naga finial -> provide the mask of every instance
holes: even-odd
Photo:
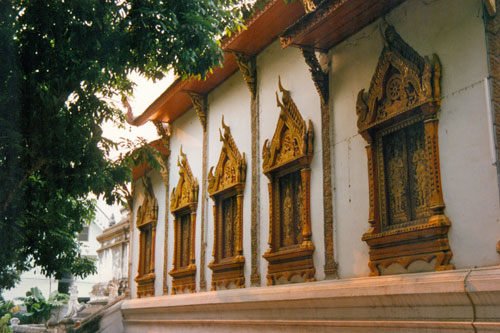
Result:
[[[178,159],[177,164],[180,168],[181,165],[185,165],[186,161],[186,156],[184,152],[183,153],[182,144],[180,147],[180,160],[178,156]]]
[[[282,85],[281,81],[281,77],[279,75],[279,80],[278,82],[279,88],[281,92],[284,92],[285,90]]]
[[[282,85],[280,76],[279,75],[278,87],[279,85],[279,90],[284,94],[289,91],[285,90]],[[284,108],[284,106],[281,102],[279,98],[278,92],[275,92],[276,96],[277,104],[278,107],[283,108]]]
[[[384,46],[387,47],[389,46],[389,43],[386,38],[385,33],[385,32],[389,26],[388,22],[386,21],[385,16],[382,18],[382,22],[379,26],[379,31],[381,35]]]

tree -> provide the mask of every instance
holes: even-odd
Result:
[[[203,78],[208,69],[220,64],[223,56],[218,40],[225,32],[239,28],[243,11],[248,13],[248,6],[237,5],[231,0],[70,0],[15,0],[0,2],[0,176],[3,184],[0,193],[0,290],[12,287],[21,272],[38,265],[44,274],[55,276],[70,272],[81,277],[95,271],[94,264],[85,258],[80,258],[75,236],[94,216],[94,204],[88,197],[88,193],[104,196],[109,203],[120,200],[118,188],[130,179],[130,165],[110,160],[106,153],[117,144],[102,137],[101,124],[110,120],[122,124],[124,119],[120,110],[109,100],[113,96],[131,95],[133,83],[127,77],[133,70],[151,79],[160,79],[168,69],[183,77],[198,75]]]

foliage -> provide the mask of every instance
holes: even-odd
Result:
[[[47,301],[41,292],[38,287],[30,288],[30,291],[26,292],[26,297],[19,297],[18,299],[22,300],[26,308],[27,312],[22,315],[21,321],[26,324],[33,323],[37,324],[45,322],[49,319],[51,314],[51,310],[54,308],[60,307],[67,303],[69,299],[69,295],[59,293],[55,290],[51,295]]]
[[[6,314],[10,313],[11,311],[14,307],[14,303],[11,301],[5,301],[0,295],[0,317],[2,317]]]
[[[163,157],[159,151],[150,145],[147,141],[142,138],[138,138],[134,141],[128,139],[122,138],[122,141],[119,146],[126,153],[121,153],[117,161],[120,165],[124,165],[131,169],[145,162],[151,169],[160,170],[162,166],[160,162]],[[123,204],[128,207],[132,207],[132,195],[127,184],[122,184],[116,188],[116,192],[124,200]]]
[[[11,316],[9,313],[7,313],[2,316],[0,316],[0,333],[10,333],[11,331],[10,326],[9,328],[9,323]]]
[[[44,275],[58,277],[69,272],[81,277],[93,271],[93,265],[87,258],[79,257],[79,248],[75,238],[85,224],[93,219],[95,206],[87,193],[104,196],[109,203],[115,202],[127,194],[123,186],[130,178],[129,162],[137,157],[126,156],[120,161],[111,161],[105,154],[117,144],[102,137],[101,125],[108,120],[123,124],[123,114],[111,100],[112,96],[129,96],[134,85],[127,77],[133,70],[151,79],[160,79],[168,69],[182,77],[196,75],[202,78],[212,66],[220,64],[223,56],[218,40],[225,32],[241,28],[241,15],[248,12],[248,5],[235,6],[235,0],[123,0],[85,0],[71,1],[49,0],[13,0],[0,2],[0,161],[0,177],[2,184],[0,195],[0,290],[14,286],[21,272],[38,265]]]

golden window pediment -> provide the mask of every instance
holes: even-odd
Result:
[[[209,172],[208,179],[208,193],[212,195],[230,188],[245,182],[246,172],[246,161],[245,154],[242,155],[237,148],[232,136],[229,128],[224,122],[224,118],[222,118],[222,127],[225,129],[223,134],[219,129],[220,139],[223,143],[223,144],[220,156],[214,174],[212,166]]]
[[[438,58],[434,54],[432,64],[427,57],[422,57],[403,41],[392,26],[388,26],[385,32],[385,46],[380,57],[374,74],[371,81],[369,91],[361,90],[358,94],[356,108],[359,132],[363,132],[367,130],[426,104],[440,104],[440,91],[439,82],[441,69]]]
[[[138,228],[149,223],[151,223],[156,226],[158,218],[158,204],[157,200],[154,195],[150,178],[146,177],[144,181],[145,193],[145,198],[142,205],[138,208],[137,219],[136,225]]]
[[[277,106],[280,107],[280,113],[278,123],[270,144],[267,138],[264,144],[262,156],[263,160],[263,170],[266,174],[282,166],[299,160],[302,158],[312,158],[313,150],[313,128],[311,120],[307,126],[300,113],[296,105],[290,95],[290,92],[282,87],[281,81],[279,78],[279,89],[282,93],[282,101],[279,100],[278,94],[276,91]]]
[[[233,139],[229,128],[222,119],[223,134],[219,129],[220,139],[223,143],[218,163],[215,169],[215,176],[211,167],[208,177],[208,192],[214,202],[214,237],[213,260],[209,265],[213,272],[212,277],[212,291],[222,286],[228,288],[233,285],[239,288],[245,287],[244,268],[245,259],[243,255],[242,241],[243,215],[243,194],[246,174],[246,163],[245,154],[240,153]]]
[[[174,212],[189,206],[192,205],[197,205],[198,197],[199,186],[197,180],[193,175],[185,154],[183,153],[181,145],[180,154],[180,158],[178,158],[177,164],[179,168],[179,173],[180,177],[178,181],[177,187],[174,187],[172,191],[171,198],[170,208],[171,212]]]
[[[445,206],[442,193],[439,159],[438,122],[437,115],[440,105],[440,80],[441,70],[438,57],[434,54],[432,64],[428,59],[421,56],[403,41],[392,26],[387,26],[384,35],[385,46],[372,79],[368,93],[363,90],[359,92],[356,107],[359,131],[368,143],[366,147],[368,162],[369,198],[369,219],[370,229],[361,238],[370,246],[370,258],[369,265],[372,275],[379,275],[384,268],[396,263],[406,268],[413,262],[419,260],[430,262],[435,259],[434,270],[444,270],[454,268],[450,263],[452,255],[447,236],[451,223],[444,213]]]

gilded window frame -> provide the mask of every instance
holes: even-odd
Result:
[[[143,181],[145,192],[145,198],[141,206],[139,206],[137,214],[136,226],[139,231],[139,252],[138,273],[135,279],[137,286],[137,298],[154,296],[155,266],[156,229],[158,217],[158,203],[153,191],[151,181],[149,177],[144,177]],[[146,237],[144,229],[151,227],[151,240],[149,252],[151,255],[149,268],[146,270],[144,266],[145,257],[148,252],[147,245],[144,238]]]
[[[213,207],[214,219],[214,232],[213,261],[209,264],[209,268],[213,271],[212,277],[211,290],[215,290],[222,287],[228,288],[233,284],[238,288],[245,288],[245,283],[244,270],[245,258],[243,254],[243,194],[245,186],[246,176],[246,162],[245,153],[241,154],[238,149],[231,134],[230,129],[224,122],[224,118],[222,116],[222,125],[224,133],[219,130],[220,140],[223,144],[217,165],[215,169],[211,167],[208,176],[208,192],[214,203]],[[236,237],[234,252],[234,256],[223,258],[222,256],[224,243],[223,234],[223,200],[236,197],[236,218],[233,231]]]
[[[442,193],[439,157],[438,130],[438,113],[440,109],[440,83],[441,69],[438,57],[434,54],[432,62],[426,57],[422,57],[401,39],[393,27],[386,25],[383,35],[385,44],[367,94],[363,89],[359,92],[356,107],[358,131],[368,143],[366,147],[368,166],[369,194],[369,220],[370,228],[361,239],[366,242],[370,249],[370,259],[368,265],[371,271],[370,275],[381,275],[381,268],[397,263],[406,269],[412,263],[418,260],[430,262],[435,259],[434,270],[446,270],[454,268],[450,263],[452,255],[447,236],[451,223],[444,213],[445,206]],[[380,132],[392,126],[401,126],[412,121],[422,121],[424,126],[425,154],[428,166],[424,180],[428,183],[429,196],[427,202],[430,217],[423,220],[408,221],[399,226],[384,229],[381,210],[385,209],[383,203],[385,199],[385,178],[380,175],[379,169],[383,157],[378,136]],[[399,87],[396,94],[390,82],[397,82]]]
[[[315,281],[315,270],[313,258],[314,246],[312,240],[310,205],[310,177],[311,171],[310,166],[313,156],[313,141],[314,137],[313,126],[310,120],[306,124],[292,98],[289,91],[283,88],[279,78],[279,89],[282,94],[282,102],[276,93],[277,104],[280,109],[279,119],[271,142],[265,141],[262,154],[263,162],[263,171],[269,180],[268,186],[269,196],[269,248],[263,256],[268,262],[267,285],[273,285],[278,284],[280,279],[284,278],[286,282],[292,282],[292,277],[298,276],[305,281]],[[294,172],[300,172],[302,191],[301,199],[302,205],[301,225],[302,229],[302,243],[286,248],[280,248],[280,231],[282,223],[279,211],[280,204],[279,189],[279,181],[281,177]],[[292,141],[292,146],[283,143],[285,132],[289,135]]]
[[[170,210],[174,218],[174,245],[173,268],[169,273],[172,278],[172,294],[182,293],[187,289],[192,293],[196,292],[196,275],[195,252],[195,234],[198,198],[199,187],[197,179],[193,175],[186,156],[180,147],[180,157],[177,162],[180,177],[177,186],[173,188],[171,195],[170,206]],[[180,267],[181,257],[180,259],[182,242],[187,240],[182,240],[180,224],[181,222],[181,217],[187,214],[190,216],[190,239],[186,241],[190,242],[189,265]]]

